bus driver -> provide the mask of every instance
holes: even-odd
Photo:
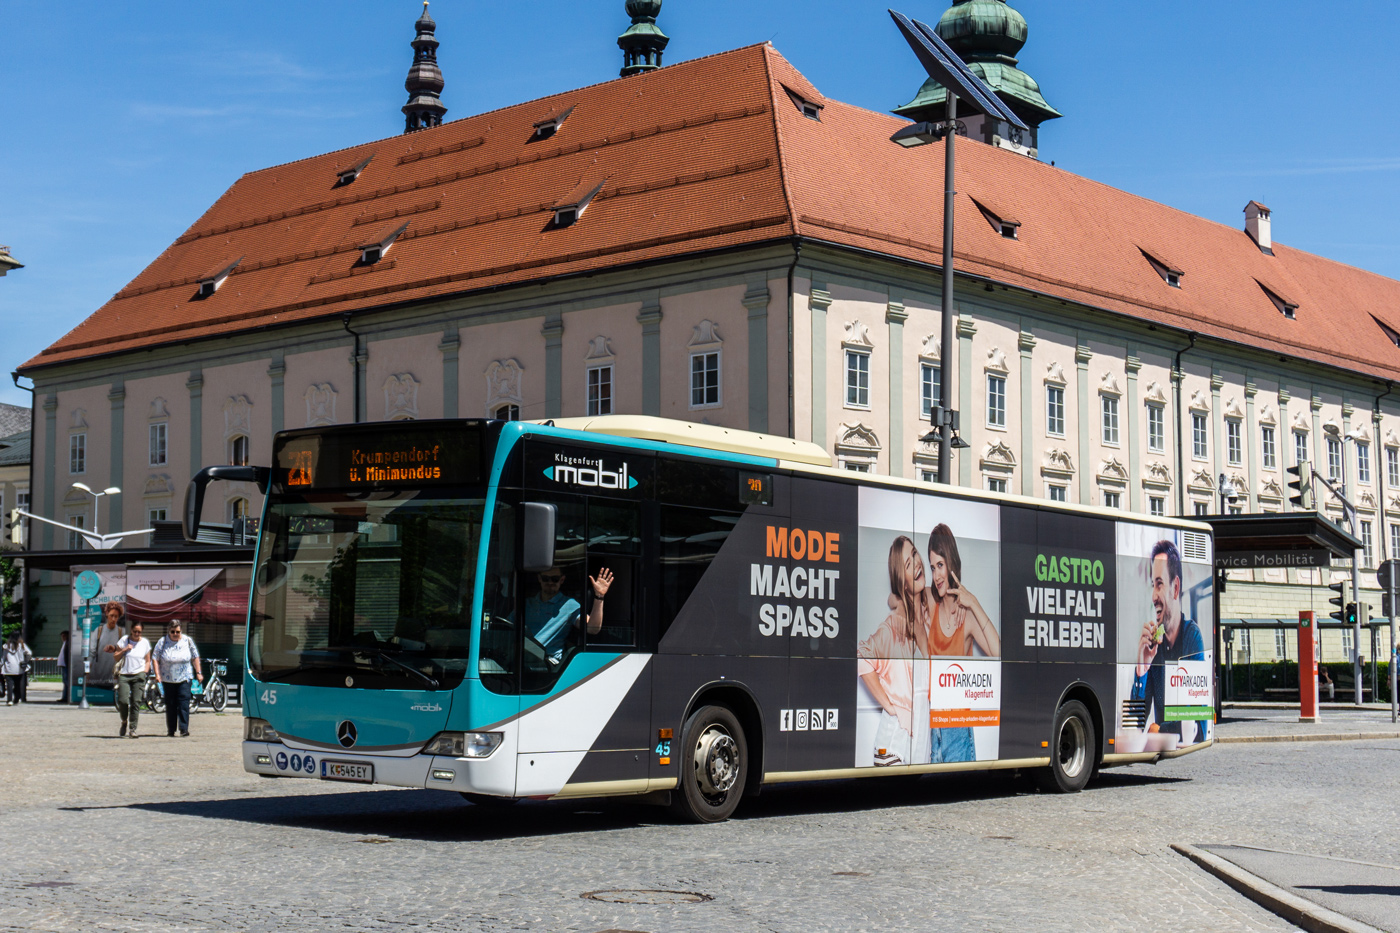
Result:
[[[561,662],[568,637],[580,621],[581,609],[580,603],[562,592],[565,575],[556,565],[538,575],[539,593],[526,599],[525,609],[526,632],[542,646],[550,660],[556,664]],[[612,572],[604,567],[596,578],[588,577],[594,596],[592,611],[588,615],[587,630],[590,635],[598,634],[603,624],[605,597],[614,580]]]
[[[1167,539],[1155,544],[1151,554],[1151,573],[1153,617],[1142,627],[1131,699],[1145,701],[1153,708],[1148,732],[1169,733],[1180,737],[1182,745],[1204,739],[1203,724],[1195,722],[1165,722],[1165,683],[1168,666],[1178,661],[1199,661],[1205,659],[1204,639],[1196,622],[1183,617],[1181,602],[1183,581],[1181,555],[1175,544]]]

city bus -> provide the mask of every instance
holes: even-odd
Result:
[[[275,436],[272,467],[208,467],[192,481],[185,502],[185,533],[193,538],[211,481],[255,481],[264,492],[246,637],[243,766],[259,775],[457,791],[476,804],[628,794],[698,822],[721,821],[766,784],[986,769],[1026,770],[1051,791],[1078,792],[1099,768],[1178,757],[1214,742],[1214,615],[1211,530],[1207,525],[834,469],[826,451],[811,443],[659,418],[609,416],[536,422],[465,420],[378,423],[284,431]]]

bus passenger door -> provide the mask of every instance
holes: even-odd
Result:
[[[556,506],[556,567],[526,580],[526,644],[517,772],[517,796],[553,795],[568,785],[594,785],[646,780],[648,766],[651,686],[649,658],[639,653],[639,633],[646,606],[642,558],[642,502],[595,497],[557,495],[548,497]]]

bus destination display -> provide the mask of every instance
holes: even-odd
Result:
[[[481,482],[480,438],[477,432],[434,428],[429,430],[405,430],[356,434],[300,436],[288,439],[277,452],[277,465],[288,490],[379,488],[399,488],[423,485],[469,485]]]

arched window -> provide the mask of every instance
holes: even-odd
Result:
[[[241,519],[247,519],[249,512],[249,503],[247,499],[243,498],[236,498],[229,501],[227,507],[228,521],[231,525]]]
[[[229,461],[231,465],[240,466],[246,466],[249,462],[249,439],[243,435],[235,435],[229,439]]]
[[[495,419],[503,421],[518,421],[520,418],[520,410],[518,405],[514,404],[505,404],[496,408],[492,414]]]

